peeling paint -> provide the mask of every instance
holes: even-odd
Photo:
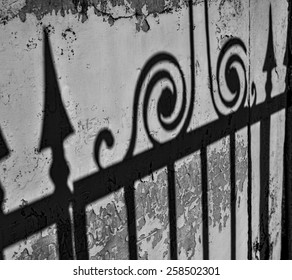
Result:
[[[138,245],[139,259],[169,259],[169,225],[167,191],[167,172],[162,170],[138,182],[135,187],[136,205],[136,220],[138,236]],[[177,167],[175,171],[177,199],[177,220],[178,254],[180,258],[189,259],[195,259],[199,253],[202,245],[201,228],[202,224],[201,185],[200,157],[197,152]],[[87,236],[90,259],[128,259],[128,240],[126,211],[123,191],[119,191],[110,196],[104,201],[91,204],[87,209]],[[212,149],[209,156],[209,172],[208,170],[210,202],[211,207],[209,215],[210,226],[219,228],[220,233],[230,217],[229,152],[229,141],[225,139],[220,149]],[[31,238],[27,242],[30,246],[30,250],[26,247],[19,253],[17,259],[50,259],[56,257],[56,230],[50,229],[48,234],[40,234]],[[239,193],[243,192],[243,186],[247,176],[247,147],[242,139],[238,139],[236,147],[236,167],[237,189]]]
[[[167,259],[169,256],[169,250],[168,246],[169,242],[168,231],[168,214],[167,191],[167,174],[165,170],[149,178],[143,179],[143,182],[139,182],[136,187],[136,207],[137,215],[136,213],[138,237],[138,253],[140,259]],[[150,179],[147,182],[146,179]]]
[[[52,1],[33,0],[17,1],[17,5],[13,3],[9,5],[6,0],[0,7],[0,22],[5,24],[10,20],[18,15],[22,22],[26,21],[27,14],[33,14],[40,20],[47,14],[59,14],[64,17],[67,13],[78,14],[83,23],[88,17],[88,8],[93,7],[97,16],[106,16],[111,24],[120,18],[131,17],[147,16],[151,14],[155,15],[160,13],[171,12],[175,9],[177,9],[187,4],[187,1],[181,0],[161,0],[157,1],[149,0],[112,0],[108,1],[98,0],[56,0]],[[118,15],[115,16],[113,10],[118,9]],[[146,27],[142,27],[144,32]]]
[[[123,193],[122,190],[109,197],[108,201],[101,204],[97,203],[91,205],[91,209],[87,209],[87,236],[90,259],[128,259],[127,225],[126,212],[124,201]]]
[[[131,124],[131,105],[136,79],[143,65],[155,52],[164,50],[175,55],[178,59],[188,82],[190,60],[184,40],[188,38],[187,1],[181,0],[56,0],[52,1],[32,0],[3,0],[0,5],[0,20],[2,24],[3,38],[0,48],[1,58],[9,69],[3,70],[0,97],[2,109],[1,126],[9,143],[15,150],[11,150],[11,157],[2,162],[1,182],[6,191],[3,207],[4,215],[52,192],[54,187],[48,176],[51,159],[50,150],[40,155],[36,149],[42,117],[41,50],[44,24],[50,36],[65,107],[74,123],[76,134],[66,142],[71,170],[69,184],[97,169],[92,158],[92,146],[101,128],[109,127],[116,136],[125,133],[119,140],[118,147],[110,157],[103,154],[102,160],[108,165],[121,159],[116,154],[122,154],[126,148]],[[139,259],[170,259],[169,248],[168,184],[166,170],[160,170],[135,184],[138,253]],[[178,257],[182,259],[196,259],[202,257],[202,204],[201,165],[199,152],[176,164],[175,177],[176,192]],[[128,244],[127,219],[123,190],[87,206],[87,238],[90,259],[128,259]],[[208,218],[210,233],[217,236],[210,240],[210,245],[218,251],[218,240],[229,241],[230,225],[230,145],[228,137],[208,146],[208,184],[209,213]],[[215,0],[210,2],[210,30],[212,62],[216,63],[217,52],[232,36],[238,36],[247,43],[250,30],[246,28],[248,20],[247,1]],[[212,122],[214,114],[207,83],[205,48],[203,1],[193,1],[194,5],[203,4],[194,9],[194,27],[196,56],[195,65],[197,87],[195,117],[194,126]],[[58,259],[58,248],[55,225],[28,238],[15,246],[13,259]],[[236,200],[237,221],[246,219],[248,165],[246,140],[236,136]],[[271,251],[278,250],[281,239],[280,233],[281,183],[281,168],[272,170],[270,182],[270,208],[269,217],[271,237],[270,244]],[[261,32],[260,36],[251,34],[262,39],[248,46],[252,73],[258,87],[259,96],[264,90],[264,78],[256,63],[262,67],[260,56],[264,51],[254,52],[257,47],[266,43],[265,30],[268,23],[261,19],[263,25],[258,28]],[[279,143],[271,147],[271,166],[282,166],[279,155],[281,150],[280,126],[285,120],[278,118],[273,125],[279,129],[275,137]],[[260,258],[260,241],[256,231],[260,224],[253,225],[253,249],[255,258]],[[273,83],[273,91],[278,94],[284,69],[276,68]],[[257,212],[259,182],[253,181],[253,211]],[[275,46],[278,61],[282,61],[280,49],[283,44],[279,37]],[[253,175],[258,179],[256,158],[258,149],[253,152]],[[274,27],[285,31],[285,17]],[[27,143],[19,142],[25,132],[31,136],[26,138]],[[250,25],[259,25],[258,19],[251,17]],[[22,131],[21,122],[27,120],[27,131]],[[149,141],[142,137],[138,141],[147,147]],[[247,237],[243,229],[239,243]],[[252,132],[252,142],[260,141]],[[15,108],[19,108],[19,114],[12,114]],[[257,12],[263,8],[257,2]],[[222,256],[228,256],[228,247]],[[122,102],[127,103],[127,108],[121,106]],[[95,38],[88,43],[91,34]],[[127,29],[130,23],[135,27]],[[122,122],[115,122],[115,116]],[[240,244],[243,254],[245,248]],[[283,12],[283,7],[276,12]],[[180,45],[175,42],[178,37]],[[118,92],[121,99],[116,98]]]
[[[33,235],[25,240],[25,241],[20,243],[14,247],[14,253],[11,257],[11,259],[22,260],[53,260],[58,259],[58,247],[56,233],[56,228],[54,225],[49,227],[41,232]]]
[[[201,189],[202,191],[201,183],[200,160],[199,154],[194,154],[178,168],[176,173],[177,197],[177,212],[178,220],[183,219],[182,226],[178,226],[178,253],[180,258],[187,259],[193,259],[197,257],[196,252],[200,250],[201,240],[202,209],[201,204]]]
[[[219,232],[221,232],[223,227],[226,227],[226,223],[230,215],[230,161],[229,138],[223,139],[221,147],[218,149],[212,149],[208,157],[209,179],[210,197],[209,201],[211,206],[210,226],[214,227],[219,226]],[[247,151],[246,143],[241,139],[236,140],[236,149],[235,153],[236,163],[236,179],[237,207],[240,207],[240,195],[244,190],[244,185],[247,179],[248,166]]]

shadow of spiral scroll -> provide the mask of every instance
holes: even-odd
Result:
[[[133,111],[134,111],[132,135],[128,151],[125,157],[125,161],[133,157],[137,137],[138,115],[138,108],[143,86],[147,81],[143,103],[143,121],[147,135],[155,148],[160,146],[160,140],[155,138],[152,133],[148,116],[149,105],[154,88],[159,83],[167,81],[171,84],[171,88],[168,86],[163,88],[159,97],[157,105],[157,117],[162,129],[168,132],[172,132],[181,125],[179,131],[175,137],[181,136],[187,129],[191,115],[193,105],[189,105],[189,110],[187,110],[187,98],[186,85],[183,73],[175,57],[167,53],[158,53],[149,59],[142,70],[137,83]],[[177,259],[177,239],[176,216],[176,204],[175,181],[174,163],[169,161],[168,168],[168,198],[169,216],[170,238],[170,253],[171,259]],[[130,259],[138,259],[137,250],[136,215],[134,182],[125,188],[125,198],[127,210],[128,220],[129,248],[129,255]],[[164,63],[169,63],[178,70],[179,76],[181,82],[182,88],[181,92],[182,96],[182,102],[176,117],[170,122],[165,122],[165,118],[170,118],[174,113],[178,99],[179,92],[174,79],[169,71],[164,69],[156,71],[151,77],[151,71],[155,66]],[[132,170],[138,174],[141,170]],[[193,98],[190,98],[190,104],[193,103]],[[151,159],[148,166],[151,170]],[[150,78],[148,82],[149,75]]]
[[[246,69],[244,61],[237,49],[242,51],[245,56],[247,52],[245,45],[241,39],[234,37],[228,40],[223,46],[218,56],[216,73],[217,85],[217,90],[214,90],[212,76],[212,68],[210,48],[209,22],[208,7],[208,0],[205,0],[205,19],[207,43],[207,47],[208,67],[210,90],[213,106],[219,118],[220,119],[229,114],[241,110],[245,104],[247,96],[247,86]],[[230,134],[230,185],[231,189],[230,193],[231,225],[230,231],[231,241],[231,259],[236,259],[236,160],[235,155],[236,151],[235,126],[232,126],[232,122],[230,118],[229,126]],[[202,198],[203,210],[203,239],[209,242],[208,219],[208,206],[205,204],[208,203],[208,188],[207,167],[202,168],[206,163],[207,158],[206,153],[207,148],[201,149],[202,173],[202,186],[203,194]],[[203,251],[203,259],[209,259],[209,250],[204,240]],[[242,76],[243,75],[243,84],[241,80]],[[243,74],[239,76],[239,71]],[[236,51],[229,52],[234,49]]]
[[[158,53],[148,60],[142,70],[137,83],[134,97],[132,131],[130,143],[128,150],[125,157],[125,161],[133,157],[137,138],[138,114],[138,109],[143,87],[147,81],[143,103],[143,121],[147,135],[154,147],[159,147],[161,142],[152,135],[148,115],[148,111],[152,93],[156,85],[163,81],[167,81],[172,85],[163,88],[159,97],[157,105],[157,113],[158,121],[164,131],[171,132],[181,126],[175,138],[181,137],[186,131],[189,125],[192,116],[194,103],[194,52],[193,17],[193,2],[189,0],[189,31],[190,41],[191,71],[191,87],[190,94],[189,107],[187,110],[187,95],[185,78],[181,68],[176,58],[172,55],[166,52]],[[174,162],[170,162],[167,166],[168,180],[168,199],[170,238],[170,259],[177,259],[177,227],[175,177],[175,171]],[[129,259],[138,259],[137,248],[136,209],[135,202],[135,196],[134,181],[131,184],[125,187],[125,197],[128,219],[129,251]],[[182,99],[181,105],[177,114],[169,123],[164,120],[169,118],[174,114],[178,100],[178,91],[175,80],[169,71],[165,69],[157,71],[151,77],[150,73],[155,66],[164,63],[170,63],[178,72],[182,87],[181,91]],[[152,164],[150,160],[149,169],[151,170]],[[135,171],[140,174],[139,170]]]

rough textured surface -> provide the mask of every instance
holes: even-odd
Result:
[[[146,16],[150,14],[157,14],[171,11],[180,7],[185,4],[186,0],[172,0],[168,1],[164,0],[155,1],[151,0],[112,0],[108,1],[100,0],[55,0],[51,1],[33,0],[27,0],[17,1],[5,0],[0,7],[0,22],[5,23],[11,19],[18,15],[22,21],[26,21],[26,14],[33,14],[40,20],[45,15],[55,13],[64,16],[70,12],[74,14],[78,13],[82,21],[86,20],[88,16],[88,9],[93,7],[96,15],[102,15],[107,17],[109,22],[113,22],[119,18],[136,16],[137,17]]]
[[[167,175],[164,170],[157,175],[157,178],[152,177],[147,179],[150,181],[143,180],[137,184],[136,189],[137,217],[138,245],[138,253],[140,259],[167,259],[169,256],[169,249],[168,224],[167,179]]]
[[[35,234],[17,246],[14,246],[14,254],[12,255],[12,259],[23,260],[53,260],[58,259],[58,247],[56,235],[56,229],[53,225],[41,233]]]
[[[194,259],[199,258],[202,244],[201,227],[202,222],[201,191],[201,183],[200,160],[199,154],[195,154],[185,161],[181,166],[177,168],[176,176],[177,190],[177,210],[178,246],[179,259]]]
[[[189,29],[187,1],[166,0],[58,1],[20,1],[7,0],[0,3],[0,58],[2,65],[0,79],[0,111],[1,129],[11,149],[11,155],[1,163],[1,183],[5,192],[3,209],[5,214],[50,194],[54,189],[49,173],[52,160],[51,151],[37,152],[43,113],[43,67],[42,62],[43,26],[47,27],[53,52],[62,98],[76,133],[66,141],[65,147],[70,173],[68,184],[72,189],[73,182],[98,170],[93,155],[94,140],[101,129],[108,128],[115,134],[115,146],[111,149],[102,149],[101,161],[104,167],[121,161],[128,147],[132,124],[132,106],[136,83],[143,66],[155,53],[165,51],[174,55],[182,68],[189,92],[190,76]],[[216,62],[223,45],[232,37],[241,38],[249,51],[243,58],[251,82],[255,82],[258,94],[255,105],[265,101],[266,74],[262,71],[267,39],[269,2],[265,1],[247,1],[215,0],[209,2],[209,18],[212,71],[216,91]],[[167,172],[163,169],[137,182],[135,186],[138,240],[138,255],[140,259],[169,259],[169,225],[167,191]],[[182,259],[202,259],[202,245],[201,164],[198,152],[175,164],[177,219],[178,257]],[[228,137],[208,146],[208,166],[210,254],[211,258],[230,258],[230,143]],[[90,259],[128,259],[128,239],[124,191],[120,191],[87,206],[87,231]],[[194,19],[196,93],[194,115],[189,131],[218,119],[212,103],[209,86],[206,45],[204,1],[194,1]],[[281,113],[273,115],[270,152],[270,211],[269,215],[271,258],[279,258],[282,177],[283,126],[284,118]],[[242,258],[246,258],[247,230],[247,138],[236,135],[236,168],[237,254]],[[52,226],[7,249],[6,256],[13,259],[58,259],[58,246],[56,236],[56,227]],[[273,96],[282,93],[286,68],[282,65],[284,55],[286,22],[286,1],[279,1],[276,6],[273,2],[274,44],[277,66],[272,74]],[[252,223],[253,258],[259,258],[259,195],[260,183],[259,163],[260,123],[252,128]],[[151,147],[144,130],[143,123],[139,119],[136,155]],[[151,113],[155,112],[155,101],[151,100]],[[168,65],[161,65],[167,69]]]
[[[138,250],[140,259],[169,259],[169,225],[167,191],[167,172],[162,170],[142,180],[136,184],[136,211],[138,238]],[[202,243],[201,227],[202,221],[200,156],[196,152],[176,168],[176,173],[178,248],[179,259],[196,259],[200,256]],[[112,195],[102,202],[96,202],[87,208],[87,234],[90,259],[128,259],[128,239],[126,217],[126,211],[124,201],[123,190]],[[208,173],[210,193],[210,207],[209,224],[211,228],[218,228],[220,234],[226,226],[226,222],[230,219],[230,180],[228,144],[227,139],[220,150],[212,150],[209,159],[209,169]],[[57,257],[56,232],[53,227],[44,233],[33,236],[26,241],[26,246],[19,252],[15,252],[15,258],[20,259],[51,259]],[[240,197],[244,191],[244,185],[247,175],[247,148],[241,139],[237,142],[236,157],[236,170],[238,201],[238,209],[241,202]]]
[[[123,195],[123,192],[119,192],[110,197],[113,199],[106,204],[102,202],[101,206],[99,203],[93,204],[90,210],[87,210],[87,235],[90,259],[128,259],[127,227],[126,212]]]

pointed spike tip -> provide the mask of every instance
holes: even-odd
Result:
[[[57,79],[57,75],[53,61],[53,58],[50,46],[48,35],[46,28],[44,28],[44,56],[45,60],[44,64],[45,86],[44,109],[43,125],[42,130],[42,134],[40,143],[39,150],[40,151],[46,148],[60,146],[65,139],[71,134],[75,132],[71,124],[63,104],[59,87]]]
[[[9,155],[10,152],[7,144],[2,134],[2,132],[0,129],[0,159],[2,159]]]
[[[272,8],[270,4],[269,17],[269,29],[268,42],[266,55],[264,64],[263,69],[264,72],[268,72],[273,70],[272,69],[277,67],[274,49],[273,31],[272,28]]]

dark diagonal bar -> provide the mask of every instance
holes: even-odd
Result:
[[[249,108],[243,108],[229,116],[223,117],[187,133],[181,137],[162,144],[159,147],[151,149],[134,156],[126,161],[115,164],[105,169],[99,171],[74,182],[74,194],[71,199],[78,202],[78,210],[84,209],[89,204],[123,187],[128,185],[142,177],[149,175],[153,172],[169,165],[170,162],[175,162],[201,149],[203,142],[205,147],[227,136],[231,133],[231,127],[236,131],[246,127],[249,122]],[[58,214],[56,202],[56,198],[54,194],[4,215],[1,220],[2,232],[2,248],[5,248],[57,222],[58,220]],[[269,104],[261,103],[250,109],[252,113],[251,125],[274,113],[278,112],[286,107],[286,97],[284,93],[272,98]],[[114,185],[109,183],[112,179],[120,183]],[[78,226],[74,221],[75,232]],[[149,162],[153,164],[149,170]],[[213,133],[206,133],[211,130]],[[176,148],[181,146],[181,150]],[[78,243],[81,240],[77,239]]]
[[[236,112],[207,124],[187,133],[181,137],[177,138],[134,156],[126,161],[115,164],[105,169],[82,178],[74,183],[74,198],[83,200],[84,205],[95,201],[119,189],[123,186],[130,184],[132,181],[151,174],[152,171],[158,170],[167,166],[170,162],[174,162],[201,149],[202,144],[209,145],[229,135],[232,130],[236,131],[246,127],[249,122],[249,108],[241,108]],[[253,124],[286,107],[286,97],[284,93],[272,98],[269,104],[263,103],[257,105],[252,108],[252,118],[249,123]],[[113,186],[109,183],[112,179],[120,183]],[[152,170],[149,169],[149,162],[152,162]],[[86,194],[86,199],[82,199],[85,192]],[[206,133],[211,130],[213,133]],[[181,146],[181,150],[176,148]],[[95,187],[98,185],[104,187]]]

